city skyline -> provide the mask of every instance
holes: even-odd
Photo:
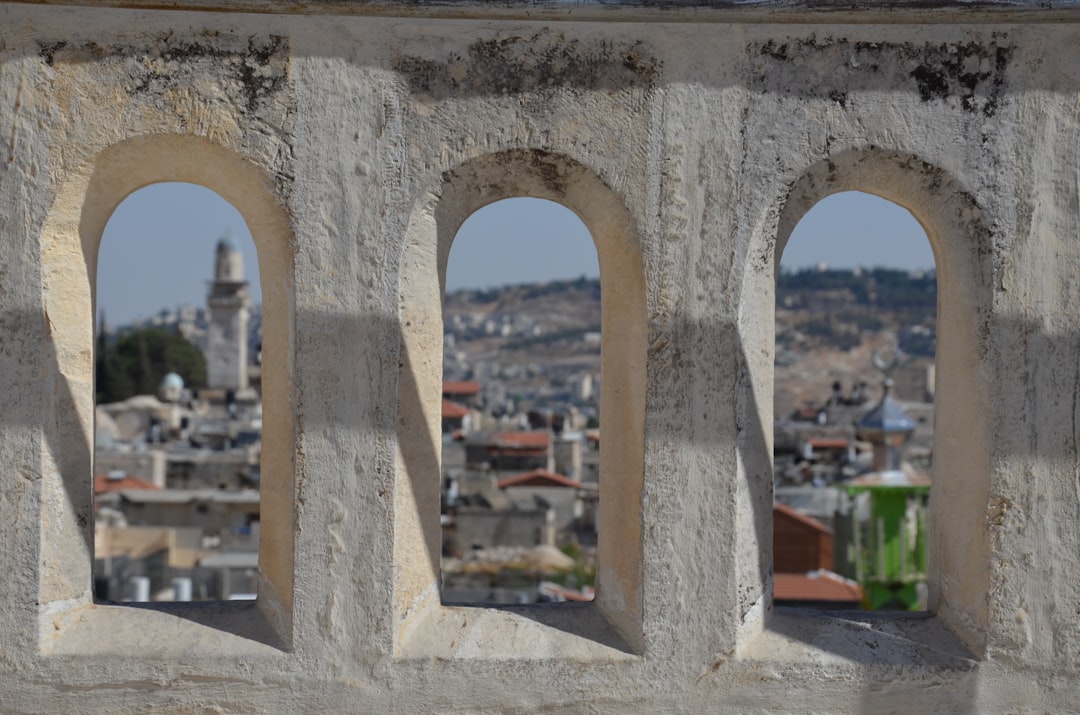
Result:
[[[168,183],[151,185],[131,195],[116,210],[105,228],[98,263],[98,308],[112,326],[127,324],[184,305],[203,307],[213,270],[213,252],[218,240],[228,231],[244,257],[245,276],[249,279],[252,304],[261,303],[256,251],[243,217],[229,203],[210,190],[192,184]],[[454,241],[447,272],[447,291],[490,288],[513,284],[598,276],[597,256],[588,230],[575,214],[558,204],[540,199],[521,198],[495,202],[467,218]],[[884,266],[908,270],[933,268],[932,250],[920,225],[908,211],[884,199],[858,192],[846,192],[828,197],[806,213],[793,232],[780,264],[787,271],[824,264],[837,268]]]

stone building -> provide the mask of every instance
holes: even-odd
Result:
[[[5,401],[0,442],[0,709],[13,712],[854,712],[1068,712],[1080,696],[1080,495],[1080,312],[1080,4],[1076,0],[952,2],[674,1],[485,2],[221,0],[0,3],[0,384]],[[257,600],[250,603],[129,607],[92,602],[93,312],[98,245],[110,213],[132,190],[163,181],[191,181],[218,192],[242,213],[257,245],[264,313],[262,486]],[[927,613],[794,612],[773,606],[771,450],[776,262],[796,221],[825,195],[852,188],[877,194],[910,209],[926,230],[937,259],[939,299]],[[442,285],[454,232],[480,206],[517,195],[551,199],[571,208],[593,233],[603,281],[600,488],[604,496],[595,602],[515,610],[444,606],[439,590]]]

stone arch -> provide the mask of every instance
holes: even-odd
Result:
[[[987,397],[991,371],[986,341],[992,296],[990,234],[982,210],[957,177],[931,163],[909,154],[874,149],[841,151],[807,168],[783,197],[776,226],[775,243],[771,248],[774,270],[769,288],[771,304],[775,305],[775,273],[792,230],[805,213],[825,197],[843,191],[858,190],[887,199],[910,211],[926,232],[934,254],[938,279],[938,330],[936,366],[934,482],[931,495],[929,610],[943,619],[977,653],[985,647],[987,620],[986,592],[989,582],[989,541],[980,523],[989,495],[991,435]]]
[[[43,301],[56,357],[58,434],[55,443],[63,446],[54,470],[44,470],[53,490],[70,504],[72,514],[85,512],[91,507],[92,447],[94,401],[93,390],[94,316],[98,252],[105,225],[117,206],[132,193],[150,184],[172,181],[194,183],[216,192],[242,214],[256,244],[265,312],[264,337],[263,398],[268,406],[264,426],[262,510],[265,516],[260,548],[259,609],[272,621],[279,634],[289,633],[287,615],[291,610],[293,585],[293,465],[294,422],[288,378],[293,349],[292,310],[293,255],[291,223],[271,177],[260,167],[224,147],[194,135],[142,135],[108,147],[61,186],[42,232],[42,275]],[[51,581],[47,570],[43,571],[42,600],[48,602],[89,601],[90,553],[76,573]],[[73,517],[62,524],[54,543],[44,545],[43,558],[94,527]],[[81,539],[91,549],[92,538]]]
[[[640,518],[644,465],[644,437],[646,333],[645,279],[639,231],[622,198],[591,169],[570,157],[539,150],[521,149],[480,156],[443,173],[440,185],[413,211],[402,256],[399,292],[402,307],[403,369],[400,385],[400,425],[423,425],[432,445],[439,432],[442,337],[442,303],[445,290],[445,272],[452,241],[464,221],[478,209],[504,198],[527,197],[552,200],[573,211],[589,229],[598,254],[602,291],[601,312],[602,348],[601,425],[612,438],[601,441],[601,490],[604,495],[603,514],[617,516],[601,517],[596,606],[632,645],[641,641],[642,540]],[[397,553],[428,553],[428,560],[396,558],[400,583],[407,583],[406,600],[398,604],[399,614],[410,609],[420,594],[431,593],[438,574],[438,446],[425,450],[402,443],[399,452],[405,463],[399,465],[399,493],[408,497],[399,504]]]

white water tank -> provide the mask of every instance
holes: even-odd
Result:
[[[131,596],[130,600],[134,602],[146,602],[150,600],[150,580],[148,577],[140,576],[130,578],[130,590]]]
[[[187,602],[192,600],[192,582],[191,578],[185,577],[178,577],[172,579],[171,583],[174,601],[181,602]]]

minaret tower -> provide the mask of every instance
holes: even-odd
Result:
[[[248,282],[244,279],[242,255],[233,242],[227,230],[225,234],[218,242],[215,253],[214,276],[208,296],[209,322],[207,341],[207,382],[210,389],[241,390],[248,387],[247,364],[247,345],[249,314]]]

